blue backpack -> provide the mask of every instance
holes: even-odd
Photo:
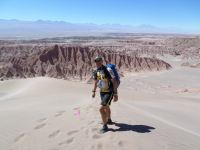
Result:
[[[117,70],[115,65],[113,64],[107,64],[106,67],[111,69],[113,71],[116,81],[117,79],[118,85],[119,87],[120,81],[120,77]]]

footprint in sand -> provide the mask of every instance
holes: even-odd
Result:
[[[83,129],[86,131],[84,131],[87,136],[88,136],[89,132],[89,129]]]
[[[85,128],[83,125],[80,129],[80,130],[84,130]]]
[[[42,118],[36,121],[40,123],[47,120],[47,118]]]
[[[52,138],[53,138],[57,136],[60,132],[60,130],[57,130],[55,131],[48,135],[50,136],[47,137]]]
[[[71,131],[70,131],[66,134],[68,135],[72,135],[78,132],[78,130],[73,130]]]
[[[102,143],[98,143],[97,145],[97,149],[99,150],[102,149],[103,145]]]
[[[59,146],[69,144],[73,142],[74,138],[73,137],[69,139],[59,143],[58,145],[61,145]]]
[[[97,139],[101,138],[101,136],[96,134],[92,136],[93,139]]]
[[[90,125],[95,123],[95,121],[91,121],[87,124]]]
[[[44,128],[42,127],[46,126],[46,123],[43,123],[38,125],[34,128],[35,130],[39,129]]]
[[[124,144],[123,141],[119,141],[118,144],[119,147],[123,147]]]
[[[97,145],[92,145],[90,148],[90,150],[92,150],[96,149],[99,150],[103,148],[103,144],[101,143],[97,143]],[[97,148],[95,148],[95,147],[96,147]]]
[[[64,115],[62,114],[66,111],[62,110],[64,111],[60,111],[55,114],[55,117],[60,117],[58,116]]]
[[[93,144],[90,149],[90,150],[94,150],[95,148],[95,146]]]
[[[23,133],[21,134],[14,139],[15,144],[17,142],[25,136],[25,134]]]
[[[98,128],[92,128],[91,131],[94,132],[98,131]]]
[[[56,148],[50,148],[52,149],[48,149],[51,150],[60,150]]]

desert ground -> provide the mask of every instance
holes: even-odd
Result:
[[[119,101],[111,103],[112,120],[116,123],[108,126],[110,130],[102,135],[99,131],[102,125],[99,111],[100,103],[100,98],[98,92],[95,98],[92,98],[92,94],[93,84],[85,80],[75,80],[58,77],[56,78],[50,73],[43,76],[35,76],[25,73],[21,77],[16,76],[16,71],[11,71],[13,76],[5,76],[10,74],[6,74],[2,71],[0,86],[0,150],[7,150],[87,150],[147,150],[200,150],[200,144],[200,70],[198,66],[199,60],[197,55],[185,58],[190,54],[187,50],[176,55],[170,54],[170,50],[165,54],[156,53],[156,58],[164,61],[171,65],[170,69],[164,69],[156,71],[151,71],[144,69],[137,71],[131,71],[126,68],[122,68],[123,76],[121,79],[121,84],[118,90],[119,94]],[[7,60],[13,61],[2,56],[1,61],[2,69]],[[148,53],[138,55],[151,55]],[[138,43],[144,47],[144,43]],[[128,55],[132,50],[128,50]],[[25,74],[28,77],[24,78]],[[195,50],[190,51],[195,52]]]

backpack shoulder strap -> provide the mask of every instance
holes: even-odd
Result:
[[[107,67],[103,65],[102,68],[106,76],[109,80],[113,78],[112,77],[107,69]]]

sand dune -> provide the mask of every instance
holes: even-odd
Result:
[[[199,70],[192,68],[177,68],[170,71],[147,73],[130,74],[123,78],[120,87],[120,100],[112,105],[112,117],[115,124],[109,126],[110,131],[104,134],[98,133],[101,126],[100,115],[98,109],[100,100],[98,94],[95,99],[91,99],[91,93],[92,85],[79,82],[72,82],[63,80],[44,77],[25,79],[4,81],[0,83],[0,118],[1,122],[0,127],[0,149],[5,150],[61,150],[70,149],[81,150],[85,149],[98,150],[111,149],[128,150],[133,149],[137,150],[141,149],[145,150],[150,149],[161,150],[199,150],[200,132],[199,128],[200,124],[199,112],[200,106],[199,100],[200,96],[198,92],[190,92],[178,93],[176,91],[186,87],[189,89],[195,89],[199,88],[199,77],[200,73]]]

